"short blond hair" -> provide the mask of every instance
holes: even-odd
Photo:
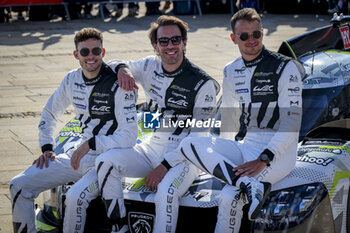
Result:
[[[261,25],[262,25],[260,16],[256,11],[255,9],[251,8],[244,8],[235,13],[231,19],[231,24],[232,32],[235,33],[235,26],[238,20],[245,20],[250,22],[255,21],[256,21]]]

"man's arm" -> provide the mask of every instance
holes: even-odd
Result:
[[[278,103],[280,114],[280,124],[277,131],[264,150],[257,159],[243,164],[233,169],[233,171],[236,171],[235,175],[247,176],[251,177],[258,174],[267,166],[269,166],[269,162],[267,163],[262,160],[262,158],[266,158],[271,161],[274,160],[279,159],[284,155],[286,150],[291,146],[297,147],[300,126],[301,122],[302,106],[302,98],[301,94],[302,86],[302,78],[304,75],[303,67],[297,62],[288,62],[279,80],[278,87],[278,91],[279,95],[278,99]],[[291,92],[292,89],[295,90],[299,89],[301,91],[295,92]]]
[[[40,122],[38,127],[39,129],[39,144],[43,154],[37,159],[33,163],[42,170],[44,163],[47,168],[48,166],[48,160],[54,160],[55,156],[53,149],[55,141],[54,140],[54,133],[56,126],[58,118],[63,114],[66,109],[71,103],[71,98],[68,90],[69,86],[69,73],[63,80],[60,85],[50,97],[43,109],[41,116]]]
[[[135,81],[135,79],[131,72],[128,68],[127,66],[123,66],[116,70],[119,86],[125,90],[129,90],[130,91],[134,89],[139,89]]]
[[[115,95],[115,116],[118,124],[118,128],[113,134],[109,135],[97,135],[93,137],[86,141],[77,148],[74,152],[71,158],[71,165],[75,170],[79,169],[80,161],[90,150],[95,150],[99,155],[108,150],[118,148],[126,148],[134,146],[136,143],[138,133],[137,124],[136,105],[137,95],[137,91],[126,91],[120,88],[119,87]]]
[[[232,77],[230,77],[228,66],[224,67],[224,75],[222,87],[223,88],[222,95],[222,103],[220,107],[221,119],[220,137],[231,140],[235,140],[235,137],[239,130],[240,125],[239,118],[241,111],[238,103],[234,97],[234,91],[235,89],[231,80]]]
[[[300,63],[293,60],[288,63],[285,68],[280,78],[278,88],[279,96],[278,100],[278,104],[280,112],[280,124],[277,132],[271,139],[266,148],[266,153],[273,153],[274,159],[278,159],[282,157],[291,144],[294,143],[297,147],[298,138],[300,129],[302,113],[302,78],[304,75],[304,69]],[[296,92],[290,91],[293,89],[294,90],[300,90]]]
[[[40,122],[38,127],[39,129],[39,144],[42,149],[49,149],[50,145],[54,146],[54,133],[56,126],[58,118],[63,114],[67,107],[71,104],[71,100],[69,92],[67,91],[69,84],[69,79],[68,74],[63,80],[60,85],[50,97],[44,107],[41,116]],[[52,151],[52,146],[51,149]]]
[[[145,66],[146,60],[148,58],[142,59],[135,61],[128,61],[116,60],[112,60],[106,63],[117,73],[119,87],[120,87],[125,90],[129,90],[138,89],[136,82],[141,83],[142,81],[142,74],[145,72],[142,72]]]

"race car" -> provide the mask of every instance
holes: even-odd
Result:
[[[349,29],[350,17],[335,15],[331,21],[331,25],[320,28],[283,42],[278,52],[299,60],[303,65],[307,73],[303,81],[303,90],[295,89],[289,89],[291,94],[302,91],[303,103],[303,113],[297,161],[295,168],[287,177],[275,184],[258,217],[255,221],[248,221],[246,209],[240,232],[304,232],[350,233],[350,86],[350,53],[346,51],[350,48],[350,36]],[[217,217],[218,205],[221,190],[225,184],[212,176],[203,172],[196,180],[180,201],[180,205],[177,232],[201,232],[206,233],[214,232]],[[123,180],[124,195],[129,227],[132,233],[145,232],[152,232],[153,224],[155,218],[154,193],[145,186],[145,178],[127,178]],[[37,208],[36,223],[39,232],[61,232],[64,209],[65,194],[71,184],[66,184],[46,192],[44,196],[45,202],[41,208]],[[85,232],[111,232],[111,224],[106,216],[102,199],[98,198],[91,202],[88,210]],[[78,120],[72,119],[59,133],[55,150],[56,155],[71,149],[72,144],[79,140],[81,131]],[[139,105],[139,143],[146,139],[151,132],[144,128],[142,116],[146,110],[145,105]],[[212,136],[219,136],[221,130],[215,127],[211,131]],[[216,119],[220,119],[219,110]]]

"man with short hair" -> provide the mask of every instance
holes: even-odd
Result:
[[[63,228],[63,233],[84,232],[86,216],[86,210],[91,200],[95,199],[98,195],[97,175],[94,169],[95,160],[98,155],[110,149],[131,147],[135,145],[137,137],[136,110],[135,106],[136,100],[136,91],[126,91],[118,87],[118,83],[113,70],[102,60],[105,54],[102,33],[94,28],[83,28],[75,36],[74,40],[76,49],[73,53],[74,57],[79,61],[81,67],[69,72],[44,106],[39,126],[39,142],[43,154],[28,168],[10,181],[10,191],[13,210],[13,220],[14,232],[36,232],[35,225],[34,200],[41,192],[71,182],[77,182],[66,192],[65,209]],[[76,114],[76,119],[80,121],[82,132],[82,140],[78,147],[56,156],[53,150],[54,146],[54,132],[57,120],[64,112],[72,103]]]
[[[296,162],[298,138],[301,120],[301,109],[302,105],[301,92],[289,91],[297,89],[301,90],[304,70],[300,63],[292,59],[266,49],[262,44],[263,30],[260,17],[254,9],[246,8],[237,12],[231,19],[232,32],[231,39],[239,48],[241,56],[224,67],[223,92],[221,111],[222,120],[221,135],[225,138],[187,138],[182,141],[179,148],[184,157],[206,172],[211,174],[223,181],[227,184],[221,192],[216,228],[215,233],[239,232],[243,213],[242,209],[245,204],[249,204],[248,218],[254,220],[260,213],[262,206],[270,191],[271,185],[288,175],[293,169]]]
[[[145,91],[146,99],[154,118],[160,119],[161,124],[159,129],[154,129],[150,139],[141,143],[130,149],[119,149],[111,150],[101,155],[96,161],[98,177],[101,193],[107,208],[107,216],[115,222],[113,232],[128,232],[126,213],[123,197],[121,178],[126,177],[147,177],[146,186],[153,190],[158,190],[155,197],[156,213],[153,231],[158,233],[175,232],[178,214],[179,200],[188,189],[199,173],[199,169],[183,159],[183,157],[175,150],[184,137],[208,134],[208,128],[200,128],[181,126],[180,122],[195,121],[204,121],[212,117],[216,107],[216,95],[219,91],[217,82],[202,70],[187,59],[185,53],[187,42],[187,33],[188,27],[185,22],[175,17],[162,15],[158,18],[157,22],[152,24],[149,35],[150,41],[158,56],[150,56],[137,61],[125,62],[129,69],[121,66],[117,67],[118,76],[122,87],[133,88],[134,84],[132,76],[140,83]],[[176,185],[172,184],[176,179]]]

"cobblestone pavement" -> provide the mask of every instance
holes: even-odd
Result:
[[[74,48],[73,39],[75,32],[84,27],[96,27],[104,33],[104,46],[107,52],[104,60],[115,59],[137,59],[154,53],[149,41],[147,33],[150,23],[155,20],[157,16],[145,16],[141,14],[137,17],[126,17],[125,12],[121,18],[108,18],[103,21],[98,17],[88,20],[73,20],[69,22],[58,20],[46,22],[14,21],[0,25],[0,159],[0,233],[12,232],[11,213],[8,185],[10,179],[28,166],[40,153],[38,144],[37,127],[42,107],[67,72],[79,65],[72,54]],[[222,70],[225,64],[236,58],[239,54],[238,48],[230,41],[230,14],[209,14],[201,16],[178,16],[189,23],[190,28],[187,49],[187,57],[221,83],[222,79]],[[282,41],[321,26],[327,25],[330,17],[326,15],[277,15],[263,14],[264,38],[265,47],[276,52]],[[66,122],[74,116],[70,108],[59,121],[58,130]],[[140,90],[140,102],[145,98]]]

